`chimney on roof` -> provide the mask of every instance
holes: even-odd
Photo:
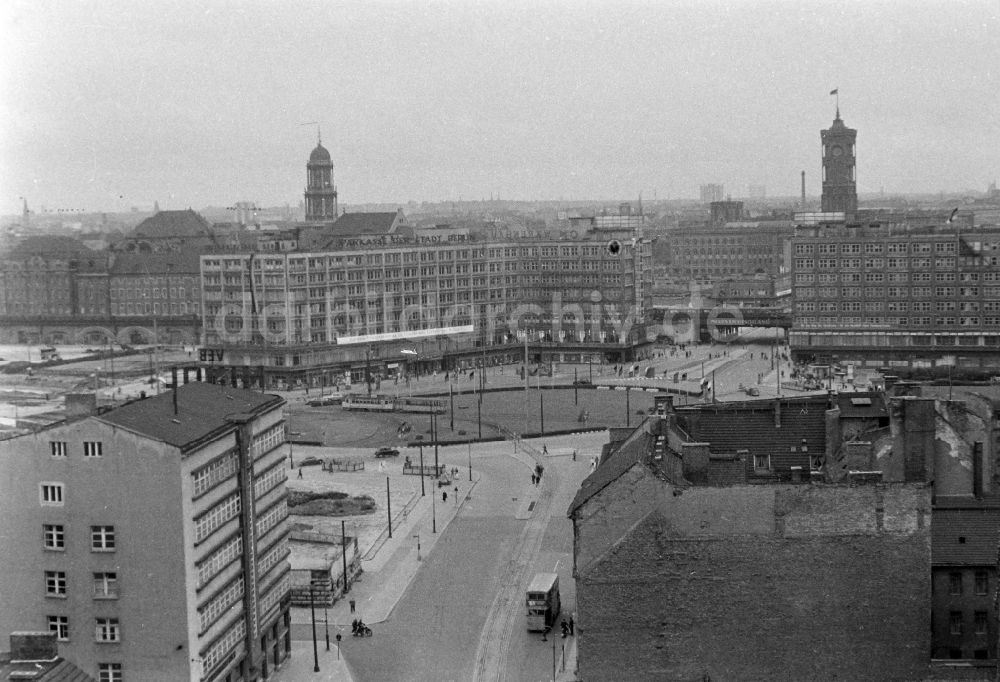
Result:
[[[983,444],[980,440],[973,443],[972,457],[973,455],[973,494],[976,499],[981,499],[984,493],[985,483],[984,477],[985,467]]]
[[[10,633],[10,649],[11,661],[27,662],[32,661],[40,661],[50,662],[58,659],[58,645],[55,632],[22,631]]]
[[[65,411],[67,419],[75,419],[90,416],[97,413],[97,397],[95,393],[82,393],[78,394],[66,394],[65,399]]]

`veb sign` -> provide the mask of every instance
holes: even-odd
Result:
[[[210,363],[223,362],[224,356],[224,350],[220,348],[212,349],[214,348],[200,348],[198,351],[199,357],[199,361]]]

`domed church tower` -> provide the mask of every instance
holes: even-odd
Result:
[[[329,221],[336,220],[338,216],[337,189],[333,182],[333,165],[330,154],[321,144],[321,138],[318,133],[317,147],[311,152],[307,167],[307,186],[304,194],[305,206],[305,221]]]

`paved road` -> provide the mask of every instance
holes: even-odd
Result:
[[[394,680],[433,681],[501,680],[518,681],[548,680],[551,675],[552,651],[537,633],[528,633],[524,627],[523,592],[534,571],[557,569],[560,573],[565,605],[573,606],[571,571],[571,526],[565,516],[567,504],[590,468],[584,458],[574,463],[566,450],[561,455],[546,458],[545,486],[532,487],[528,462],[501,455],[477,459],[474,466],[483,475],[471,498],[448,527],[387,621],[378,625],[374,638],[346,643],[344,653],[357,682]],[[525,518],[529,499],[536,502],[529,518]],[[446,464],[462,465],[458,458]]]

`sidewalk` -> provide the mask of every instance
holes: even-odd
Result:
[[[476,491],[480,478],[476,471],[472,483],[466,481],[457,505],[450,491],[448,502],[442,502],[439,488],[428,486],[427,495],[420,498],[401,525],[393,527],[392,538],[386,538],[376,545],[371,560],[362,560],[363,573],[352,583],[350,592],[326,610],[330,628],[331,652],[325,650],[322,614],[318,614],[317,627],[320,673],[313,673],[314,664],[311,640],[293,640],[293,656],[270,679],[276,682],[295,682],[299,680],[319,680],[323,682],[353,682],[353,677],[343,655],[337,661],[336,633],[341,634],[345,653],[350,648],[352,619],[361,618],[378,634],[378,624],[387,620],[415,576],[422,563],[434,548],[438,539]],[[560,682],[576,680],[576,640],[574,636],[563,640],[556,635],[559,654],[557,668],[562,662],[561,643],[565,643],[565,670],[559,670],[556,679]],[[312,623],[309,608],[292,607],[291,612],[292,624],[300,626]],[[570,436],[545,439],[555,449],[561,448],[560,441],[566,440],[564,451],[572,451]],[[525,467],[531,466],[535,461],[524,457]],[[535,439],[532,443],[540,449],[543,439]],[[350,601],[355,601],[355,612],[351,614]],[[418,534],[420,539],[419,560],[416,538]],[[431,531],[436,519],[436,533]]]
[[[321,633],[318,629],[318,659],[320,672],[315,672],[315,663],[311,641],[292,641],[292,653],[290,658],[283,662],[281,668],[271,673],[268,679],[272,682],[299,682],[305,680],[312,682],[353,682],[353,677],[344,657],[338,654],[337,644],[331,640],[331,650],[327,653]]]

